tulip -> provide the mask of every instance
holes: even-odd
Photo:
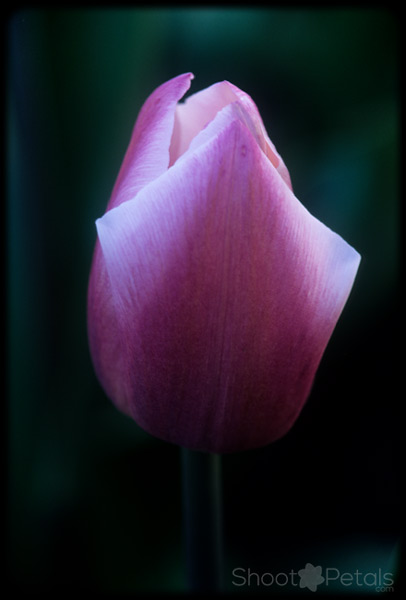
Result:
[[[250,96],[227,81],[217,83],[179,103],[194,77],[188,72],[170,80],[155,90],[142,107],[105,213],[96,223],[98,237],[95,248],[88,291],[88,332],[92,360],[100,383],[114,404],[152,435],[190,449],[221,453],[264,446],[284,435],[292,427],[308,397],[319,363],[351,290],[360,260],[359,254],[339,236],[310,214],[294,195],[288,170],[267,134],[257,108]]]

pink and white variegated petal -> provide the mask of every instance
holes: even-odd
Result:
[[[136,198],[109,211],[96,224],[110,283],[116,320],[109,334],[121,340],[120,367],[126,404],[135,420],[153,435],[185,447],[216,452],[229,452],[266,445],[285,434],[295,421],[309,393],[319,362],[351,289],[359,263],[359,255],[343,240],[315,218],[301,205],[275,167],[260,149],[251,132],[239,119],[232,119],[229,125],[185,156],[163,175],[141,190]]]

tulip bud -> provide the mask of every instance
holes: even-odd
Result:
[[[360,259],[359,253],[307,211],[293,193],[288,170],[266,132],[258,110],[250,97],[227,81],[217,83],[179,103],[194,76],[188,72],[165,83],[154,91],[141,109],[106,212],[96,223],[98,236],[91,271],[88,294],[88,331],[91,354],[98,379],[112,402],[153,436],[192,449],[214,452],[229,452],[263,446],[283,436],[296,420],[308,396],[318,365],[353,285]]]

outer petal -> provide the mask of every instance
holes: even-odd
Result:
[[[190,86],[193,74],[187,73],[166,82],[155,90],[145,102],[138,116],[129,145],[107,208],[108,210],[136,196],[137,192],[167,170],[169,162],[169,149],[173,126],[176,104]],[[127,400],[123,385],[123,365],[120,359],[121,353],[121,342],[117,334],[116,316],[112,300],[111,288],[99,242],[97,242],[94,253],[88,290],[88,335],[91,353],[96,373],[108,395],[122,411],[128,413]]]
[[[185,73],[166,82],[156,89],[145,102],[138,116],[127,151],[124,158],[108,207],[110,209],[134,197],[140,189],[167,170],[169,163],[169,149],[174,123],[174,117],[176,105],[189,88],[193,77],[193,73]]]
[[[188,154],[162,176],[141,191],[136,199],[108,212],[96,224],[112,287],[119,335],[122,341],[121,358],[125,398],[134,419],[153,435],[190,448],[221,452],[233,451],[262,446],[282,436],[292,425],[307,398],[318,364],[353,284],[360,257],[348,244],[308,213],[260,149],[249,130],[238,120],[234,120],[213,138]]]
[[[97,240],[93,258],[88,290],[87,311],[87,321],[89,345],[95,372],[107,395],[116,405],[120,410],[129,415],[131,414],[128,404],[128,396],[124,385],[125,377],[124,370],[125,366],[122,360],[122,342],[118,333],[118,325],[109,276],[107,272],[104,258],[99,241]]]

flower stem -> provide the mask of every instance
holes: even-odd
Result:
[[[222,545],[221,490],[221,455],[195,451],[182,448],[183,506],[184,537],[188,583],[190,592],[221,592],[223,550]]]

